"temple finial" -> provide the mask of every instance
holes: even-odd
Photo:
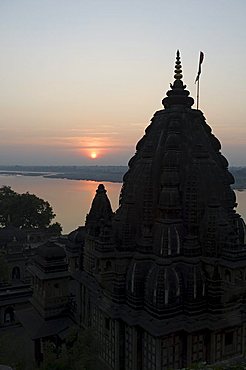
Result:
[[[194,103],[194,102],[193,98],[189,97],[189,93],[190,94],[188,90],[186,90],[186,85],[183,84],[182,77],[183,79],[182,71],[182,67],[180,59],[180,54],[179,50],[177,50],[176,55],[176,59],[174,72],[174,83],[169,85],[171,89],[167,92],[167,97],[165,97],[162,101],[163,104],[165,108],[169,108],[173,106],[185,106],[190,108]]]
[[[175,69],[174,73],[175,71],[174,78],[176,80],[181,80],[183,76],[182,73],[182,67],[180,59],[180,54],[179,50],[177,50],[176,57]]]

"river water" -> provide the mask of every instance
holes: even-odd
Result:
[[[97,188],[100,182],[79,180],[57,179],[45,178],[41,176],[0,175],[0,187],[4,185],[11,186],[14,191],[21,193],[29,191],[30,192],[49,202],[57,216],[55,220],[56,221],[60,222],[63,228],[63,233],[68,233],[81,225],[84,225],[86,214],[88,213]],[[118,206],[119,195],[122,184],[118,183],[104,182],[113,210],[116,210]],[[246,221],[246,190],[244,191],[236,191],[238,205],[237,210],[243,217]]]

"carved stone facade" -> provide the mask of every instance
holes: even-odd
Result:
[[[68,302],[68,290],[69,278],[68,267],[65,250],[53,242],[47,242],[47,243],[39,247],[33,263],[29,268],[32,278],[33,295],[31,300],[34,308],[38,311],[42,318],[47,319],[60,316],[66,309]]]
[[[34,350],[34,359],[38,365],[44,360],[46,343],[48,341],[53,343],[54,347],[60,347],[66,335],[73,324],[72,320],[69,317],[69,291],[70,273],[68,270],[68,263],[65,251],[57,242],[49,241],[37,248],[36,255],[29,267],[33,292],[31,300],[31,306],[17,312],[19,320],[24,328],[29,341],[33,341],[32,346]]]
[[[201,111],[191,108],[194,102],[182,81],[182,75],[179,51],[176,60],[174,82],[163,101],[164,109],[156,112],[142,139],[138,142],[136,153],[129,163],[129,169],[124,178],[118,211],[113,213],[103,185],[99,186],[86,221],[85,234],[85,243],[82,256],[83,266],[75,275],[78,282],[78,298],[80,314],[77,318],[81,325],[95,330],[99,339],[100,357],[108,369],[121,370],[135,370],[178,369],[199,361],[216,362],[241,355],[245,349],[246,319],[245,312],[246,266],[245,223],[235,210],[236,204],[235,194],[230,186],[234,180],[228,169],[227,161],[220,152],[220,142],[212,133]]]

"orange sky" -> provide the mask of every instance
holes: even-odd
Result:
[[[103,0],[84,1],[46,0],[39,1],[25,0],[2,0],[0,4],[0,47],[1,51],[0,66],[1,79],[0,88],[0,164],[126,164],[135,151],[136,142],[140,139],[154,112],[162,108],[161,101],[173,79],[173,68],[176,49],[180,47],[184,79],[194,99],[196,94],[194,80],[196,75],[199,51],[203,50],[205,54],[201,79],[201,108],[213,130],[222,143],[223,153],[228,157],[231,164],[245,165],[246,132],[244,102],[246,94],[245,54],[245,20],[246,2],[242,0],[229,1],[223,0],[200,2],[196,0],[183,1],[151,0],[127,0],[123,1]],[[96,158],[91,158],[92,153],[96,153]]]

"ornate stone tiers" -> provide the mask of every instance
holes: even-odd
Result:
[[[124,178],[118,210],[113,214],[103,185],[99,186],[86,222],[84,269],[79,275],[85,294],[84,299],[90,302],[91,324],[98,332],[103,344],[101,357],[110,369],[159,369],[178,368],[199,361],[219,361],[242,353],[245,327],[244,304],[246,289],[246,253],[244,220],[235,211],[236,197],[230,186],[234,180],[228,169],[228,163],[221,153],[220,141],[214,136],[201,111],[191,108],[194,102],[182,80],[182,70],[179,50],[176,58],[174,82],[163,101],[164,109],[155,113],[141,140],[137,144],[136,153],[129,162],[129,169]],[[89,314],[85,304],[81,322],[85,325]]]

